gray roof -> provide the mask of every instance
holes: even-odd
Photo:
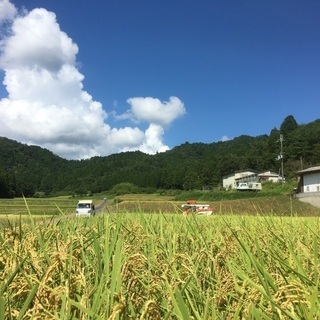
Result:
[[[316,167],[312,167],[302,170],[296,172],[299,174],[310,173],[320,171],[320,166],[314,166]]]

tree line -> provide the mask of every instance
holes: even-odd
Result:
[[[289,115],[283,121],[280,128],[274,128],[267,134],[255,137],[243,135],[225,142],[203,143],[191,143],[187,142],[166,152],[153,155],[149,155],[138,151],[115,154],[105,157],[95,157],[84,160],[67,160],[60,157],[47,150],[37,146],[30,146],[5,138],[0,138],[0,197],[53,195],[65,193],[72,194],[98,193],[112,189],[116,185],[124,182],[133,184],[142,190],[148,191],[173,189],[178,190],[197,190],[205,188],[210,189],[221,185],[223,176],[243,169],[250,169],[258,171],[272,171],[279,172],[281,163],[277,159],[280,152],[279,136],[284,135],[283,152],[284,172],[287,179],[295,178],[297,170],[311,166],[319,165],[320,159],[320,119],[314,121],[307,124],[298,124],[293,116]]]

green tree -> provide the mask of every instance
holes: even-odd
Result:
[[[287,135],[294,131],[299,127],[298,124],[295,119],[292,115],[290,115],[285,118],[280,127],[280,130],[283,135]]]
[[[13,177],[9,174],[4,172],[0,172],[0,198],[10,198],[14,197],[15,193],[15,189]]]
[[[138,192],[138,187],[133,184],[133,183],[124,182],[116,185],[111,189],[111,193],[115,194],[116,195],[120,195],[136,193]]]

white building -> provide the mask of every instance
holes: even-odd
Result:
[[[223,177],[223,188],[227,190],[231,189],[235,189],[238,183],[243,182],[257,182],[258,178],[257,176],[257,172],[250,169],[245,169],[247,170],[241,170]]]
[[[276,182],[280,182],[282,181],[282,177],[278,173],[270,171],[266,171],[258,174],[259,180],[261,182],[269,181]]]
[[[267,171],[260,173],[250,169],[246,169],[248,170],[235,171],[237,172],[230,174],[223,177],[223,188],[227,190],[231,189],[235,189],[239,183],[244,182],[264,182],[266,181],[279,182],[283,181],[281,175],[271,171]]]
[[[304,193],[315,192],[320,192],[320,166],[315,166],[317,167],[311,167],[307,169],[301,170],[297,172],[298,176],[298,192]]]

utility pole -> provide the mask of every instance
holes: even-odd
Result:
[[[284,135],[280,134],[280,140],[279,138],[280,144],[280,151],[281,167],[281,173],[282,178],[281,180],[283,186],[284,180],[284,173],[283,158],[283,140],[284,142],[283,136]]]

